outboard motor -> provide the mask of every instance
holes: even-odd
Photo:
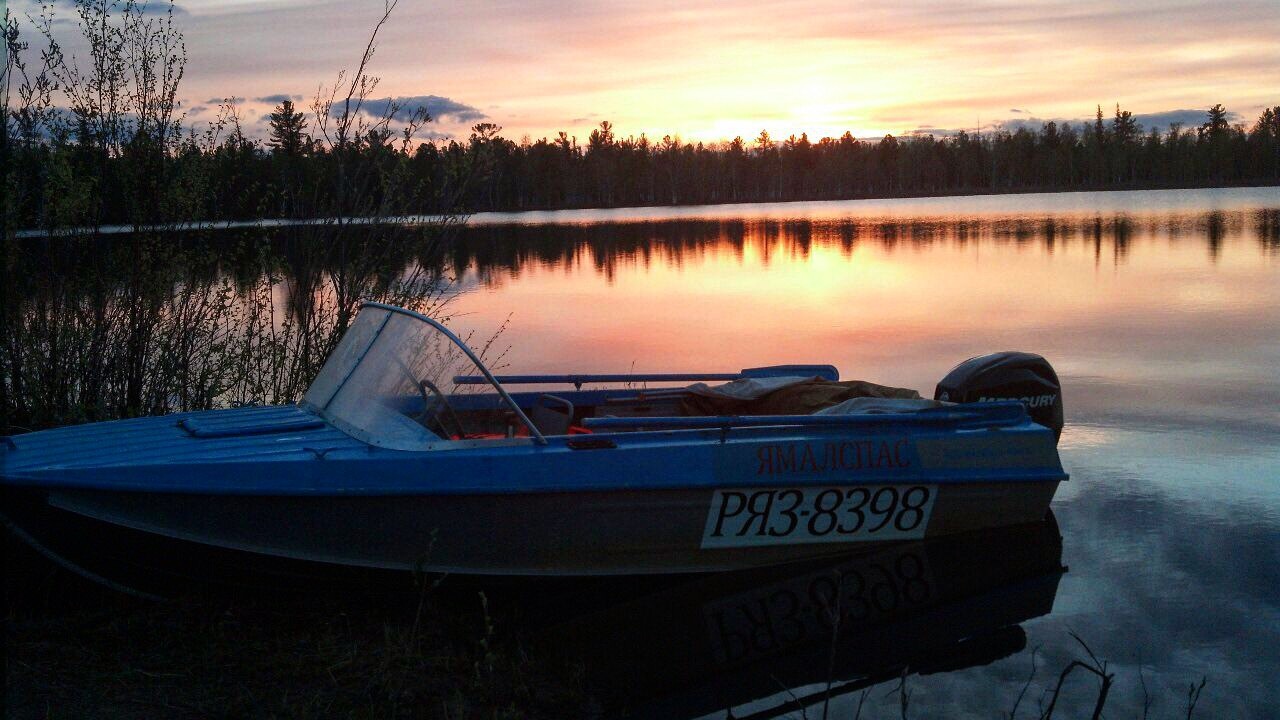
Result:
[[[937,386],[934,399],[958,403],[1003,400],[1018,400],[1024,404],[1032,421],[1054,430],[1056,441],[1065,423],[1060,383],[1054,370],[1044,358],[1036,354],[1008,351],[971,358],[952,369]]]

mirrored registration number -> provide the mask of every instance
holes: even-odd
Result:
[[[733,547],[786,544],[914,539],[924,537],[937,492],[937,485],[860,485],[841,487],[782,488],[731,490],[716,490],[713,494],[701,544],[702,548]]]

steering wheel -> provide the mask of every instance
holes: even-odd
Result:
[[[449,402],[446,395],[431,381],[425,378],[418,381],[417,386],[424,403],[422,412],[416,420],[426,427],[432,421],[439,426],[440,434],[447,438],[452,436],[463,437],[467,434],[458,415]],[[440,410],[445,410],[452,421],[457,433],[450,433],[444,422],[445,412],[437,412],[437,406],[442,406]]]

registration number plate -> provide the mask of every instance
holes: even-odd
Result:
[[[821,487],[717,490],[713,493],[701,544],[701,548],[717,548],[793,544],[916,539],[924,536],[937,493],[937,485],[858,485]]]

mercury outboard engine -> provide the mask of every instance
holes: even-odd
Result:
[[[972,358],[953,368],[937,386],[933,399],[958,403],[1003,400],[1017,400],[1025,404],[1031,420],[1053,430],[1057,440],[1064,425],[1063,404],[1059,380],[1051,365],[1041,356],[1029,353],[1007,351]]]

